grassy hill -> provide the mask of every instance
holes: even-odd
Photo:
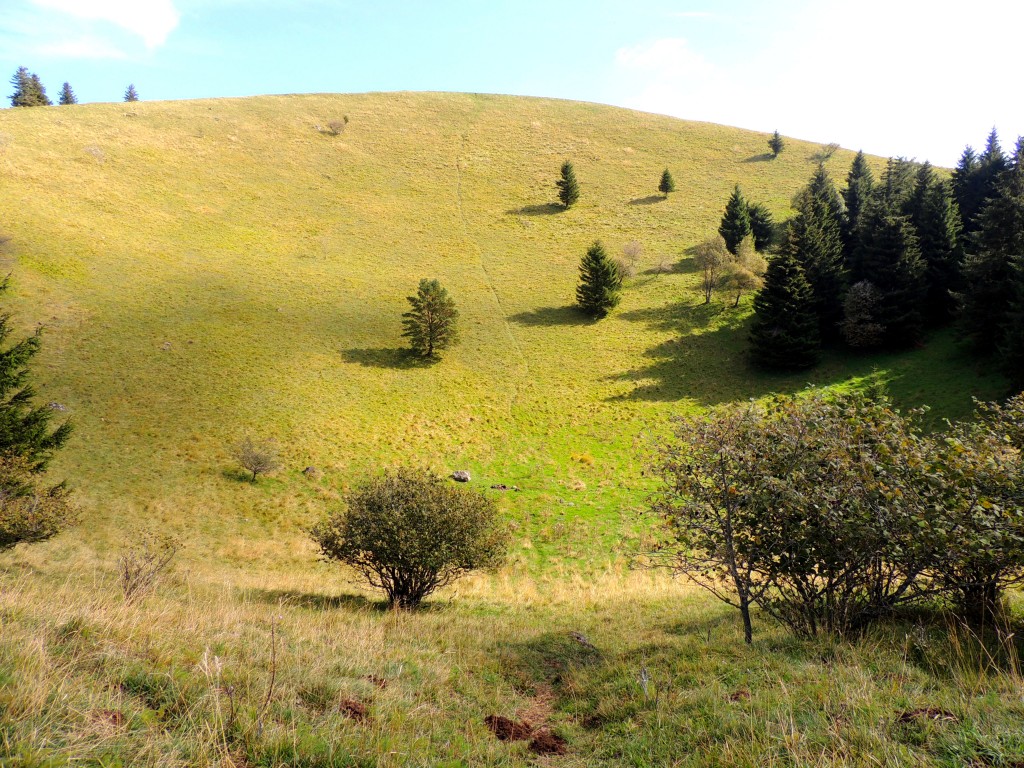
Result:
[[[41,321],[48,330],[36,377],[44,399],[65,405],[77,431],[53,471],[70,480],[85,512],[85,524],[52,542],[14,552],[2,594],[10,618],[0,654],[8,754],[72,755],[155,764],[518,765],[531,759],[527,750],[495,742],[480,724],[485,714],[537,708],[533,717],[565,729],[575,747],[566,764],[701,765],[701,756],[738,764],[860,764],[859,754],[892,764],[929,764],[985,717],[993,734],[1016,716],[1011,694],[979,684],[972,692],[925,667],[909,670],[895,635],[826,665],[816,644],[794,644],[769,630],[759,648],[741,649],[729,615],[680,585],[623,570],[643,534],[643,445],[676,412],[818,384],[853,386],[884,379],[902,405],[932,404],[934,420],[969,413],[971,396],[996,397],[1004,384],[962,356],[948,333],[907,354],[828,358],[815,371],[787,377],[756,372],[744,360],[749,296],[735,310],[722,299],[703,306],[688,250],[714,231],[733,184],[785,219],[791,198],[814,170],[819,145],[790,139],[782,156],[769,161],[765,134],[588,104],[496,96],[405,93],[94,105],[0,111],[0,255],[14,276],[13,309],[26,331]],[[303,531],[353,479],[396,463],[472,470],[475,485],[516,484],[523,492],[500,494],[516,541],[508,568],[445,593],[447,609],[408,617],[378,615],[338,572],[318,563]],[[135,529],[174,530],[185,542],[177,584],[139,609],[119,604],[111,566]],[[434,366],[420,365],[404,353],[399,320],[420,277],[438,277],[463,313],[463,343]],[[284,638],[271,727],[255,746],[240,746],[207,722],[228,703],[203,660],[204,649],[226,661],[237,688],[258,699],[268,687],[273,626]],[[620,306],[608,319],[591,323],[572,309],[579,259],[596,238],[615,253],[635,239],[645,250]],[[877,727],[898,687],[908,709],[926,697],[963,712],[958,730],[902,736]],[[279,441],[287,469],[255,485],[239,481],[227,447],[246,433]],[[559,165],[572,159],[583,191],[581,202],[564,213],[552,205]],[[336,698],[356,695],[373,702],[372,728],[337,714]],[[585,631],[601,650],[601,663],[564,639],[569,630]],[[636,690],[637,669],[651,667],[660,693],[651,699]],[[842,180],[854,153],[840,149],[826,164],[835,179]],[[664,201],[655,190],[665,166],[679,190]],[[340,137],[317,128],[345,115],[351,120]],[[366,683],[367,674],[392,680],[386,692]],[[840,726],[828,718],[835,708],[854,713]],[[324,470],[319,481],[301,475],[307,464]]]

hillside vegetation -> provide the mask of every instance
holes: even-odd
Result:
[[[788,376],[757,372],[745,360],[750,298],[702,300],[691,248],[714,232],[734,185],[782,219],[814,169],[820,145],[789,139],[781,156],[769,159],[766,134],[581,103],[497,96],[401,93],[90,105],[0,110],[0,256],[13,275],[10,306],[23,330],[47,326],[34,377],[43,397],[66,408],[77,430],[50,473],[67,478],[83,508],[83,524],[47,543],[7,554],[0,667],[3,752],[34,766],[78,756],[105,765],[520,765],[534,760],[524,743],[497,742],[482,724],[486,714],[519,715],[569,737],[566,765],[860,765],[956,765],[982,754],[1019,756],[1020,682],[958,629],[951,641],[908,626],[878,632],[860,648],[791,640],[770,626],[746,649],[731,615],[683,585],[627,570],[629,555],[645,542],[645,446],[674,413],[818,384],[856,387],[882,380],[903,407],[930,404],[932,423],[969,414],[972,396],[995,399],[1006,384],[963,355],[949,332],[908,353],[826,357],[813,371]],[[513,531],[512,560],[502,571],[449,588],[417,615],[381,613],[339,570],[318,562],[306,529],[358,478],[397,464],[471,470],[474,486],[515,485],[522,491],[494,491]],[[459,305],[463,342],[430,366],[406,354],[400,319],[421,278],[438,278]],[[172,531],[184,541],[176,576],[158,596],[129,607],[117,596],[113,563],[137,530]],[[634,239],[643,245],[639,271],[608,318],[594,322],[573,308],[579,260],[596,238],[614,255]],[[277,441],[286,468],[250,484],[231,458],[230,446],[246,435]],[[569,211],[554,205],[559,166],[573,162],[583,196]],[[839,149],[825,164],[840,185],[854,153]],[[920,706],[952,711],[956,720],[898,719]],[[656,191],[666,166],[677,189],[665,198]],[[342,706],[353,699],[370,707],[365,721]],[[349,116],[340,136],[325,127]]]

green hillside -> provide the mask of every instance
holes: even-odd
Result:
[[[0,259],[14,277],[6,300],[23,332],[46,325],[44,348],[32,367],[41,398],[66,408],[76,432],[52,465],[52,477],[67,478],[83,510],[83,523],[50,541],[7,552],[0,583],[0,765],[311,766],[1019,765],[1023,759],[1020,658],[1009,639],[991,654],[968,629],[905,624],[880,627],[860,643],[794,639],[759,615],[749,648],[730,609],[661,573],[630,571],[629,558],[647,538],[645,449],[675,413],[817,384],[855,387],[884,380],[901,406],[933,405],[932,423],[969,413],[972,396],[995,398],[1005,383],[964,356],[948,332],[903,355],[827,356],[816,370],[790,376],[757,373],[744,359],[751,300],[701,302],[690,249],[713,232],[734,184],[781,219],[815,167],[820,145],[788,139],[783,155],[769,160],[765,134],[582,103],[496,96],[400,93],[296,96],[0,110]],[[510,563],[443,590],[419,613],[386,612],[339,568],[320,563],[305,531],[350,484],[384,467],[407,464],[473,472],[473,486],[516,485],[521,491],[493,491],[513,533]],[[400,317],[422,277],[441,279],[461,310],[463,342],[432,366],[405,354]],[[643,244],[638,275],[627,280],[621,305],[605,320],[590,322],[572,308],[579,260],[597,238],[615,255],[631,240]],[[126,604],[117,583],[117,559],[140,531],[174,532],[184,543],[172,577],[139,604]],[[523,719],[568,739],[568,755],[538,758],[521,742],[498,742],[483,721],[491,713]],[[246,435],[278,441],[286,468],[252,485],[237,471],[228,446]],[[559,167],[568,158],[575,166],[583,198],[567,212],[553,206]],[[826,164],[841,183],[854,153],[840,149]],[[678,190],[663,200],[656,186],[668,166]],[[351,121],[340,136],[320,128],[347,115]]]
[[[909,356],[829,361],[810,374],[776,378],[751,371],[744,359],[747,300],[735,311],[723,301],[700,307],[687,249],[714,232],[725,200],[737,181],[749,198],[765,202],[780,220],[813,169],[818,145],[791,140],[780,158],[767,160],[767,135],[589,104],[496,96],[433,94],[370,94],[75,106],[0,112],[4,257],[15,275],[18,320],[47,326],[45,357],[36,371],[45,398],[66,405],[78,431],[54,469],[70,478],[94,522],[79,537],[94,542],[126,519],[200,530],[196,547],[246,559],[229,541],[293,533],[298,521],[308,522],[312,497],[365,472],[392,463],[428,464],[439,470],[471,468],[483,483],[503,482],[527,489],[508,504],[521,519],[559,502],[611,512],[638,502],[635,440],[646,424],[681,410],[819,383],[837,383],[879,372],[904,404],[932,403],[940,416],[963,414],[973,395],[992,396],[1000,382],[976,377],[946,337]],[[400,316],[420,277],[437,277],[452,292],[463,315],[464,343],[436,366],[419,366],[402,352]],[[641,268],[612,317],[592,324],[571,308],[580,257],[595,238],[616,254],[631,239],[642,243]],[[280,442],[289,468],[259,490],[231,481],[228,445],[246,433]],[[582,201],[566,213],[552,206],[558,166],[571,158],[583,187]],[[678,191],[663,201],[655,188],[665,166],[675,175]],[[845,176],[852,154],[841,150],[827,164],[837,181]],[[325,470],[323,488],[312,487],[299,472],[309,464]],[[352,120],[340,137],[317,128],[345,115]]]

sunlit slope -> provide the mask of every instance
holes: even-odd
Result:
[[[635,441],[645,424],[692,407],[869,375],[876,366],[906,401],[935,401],[950,414],[968,409],[971,395],[992,396],[1000,382],[977,377],[946,337],[908,356],[826,361],[818,371],[793,377],[765,377],[750,370],[743,361],[749,300],[734,310],[722,300],[703,308],[687,249],[713,232],[733,184],[784,218],[791,198],[812,173],[820,145],[790,140],[779,159],[765,157],[767,135],[589,104],[509,97],[443,94],[366,94],[76,106],[0,111],[0,232],[10,238],[3,255],[15,275],[11,302],[26,330],[41,321],[48,327],[36,378],[44,398],[66,405],[77,435],[54,467],[72,480],[94,521],[85,538],[130,518],[193,526],[217,542],[253,541],[257,531],[298,531],[333,488],[372,468],[399,462],[475,470],[482,482],[517,482],[529,490],[507,503],[529,521],[524,537],[544,531],[537,510],[571,502],[573,516],[601,509],[615,538],[621,511],[642,501]],[[402,352],[401,314],[421,277],[439,277],[462,312],[463,343],[434,366],[418,366]],[[579,258],[596,238],[616,254],[631,239],[644,245],[639,275],[629,282],[620,308],[597,324],[571,310]],[[255,489],[232,478],[227,444],[247,433],[279,440],[287,469]],[[582,187],[582,201],[567,212],[552,206],[559,165],[572,160]],[[663,201],[655,188],[665,166],[674,174],[678,191]],[[839,150],[827,163],[836,180],[844,177],[853,153]],[[324,483],[309,483],[299,472],[309,464],[326,470]],[[345,115],[351,120],[340,137],[317,129]]]

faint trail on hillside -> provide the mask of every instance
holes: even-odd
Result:
[[[477,253],[480,266],[488,287],[500,312],[507,336],[518,357],[524,373],[528,376],[530,372],[529,363],[515,334],[512,325],[508,319],[508,315],[498,293],[484,257],[484,250],[471,234],[463,202],[462,185],[462,159],[465,154],[468,138],[468,132],[462,134],[460,147],[456,160],[457,182],[456,191],[457,203],[464,236],[473,246]],[[510,407],[515,404],[519,391],[519,382],[514,382]]]

